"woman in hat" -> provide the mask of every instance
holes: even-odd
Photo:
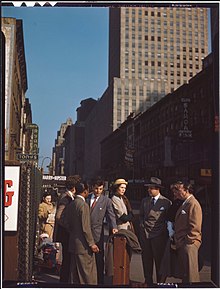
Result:
[[[113,192],[112,200],[113,206],[116,216],[116,221],[118,228],[118,230],[123,229],[128,229],[132,231],[134,231],[133,226],[131,222],[133,218],[132,208],[128,199],[125,195],[127,184],[128,184],[126,180],[122,179],[117,179],[114,183],[112,188]]]

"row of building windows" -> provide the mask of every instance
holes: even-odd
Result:
[[[183,76],[187,76],[187,70],[181,72],[180,70],[176,71],[169,71],[169,73],[166,69],[165,71],[150,69],[152,70],[147,69],[143,70],[139,68],[138,71],[138,72],[142,77],[142,74],[149,77],[154,76],[156,75],[159,79],[162,75],[168,76],[168,75],[172,77],[172,76],[176,75],[178,77]],[[130,73],[135,75],[136,73],[136,69],[130,70],[127,68],[125,68],[125,74],[128,75]],[[189,72],[188,73],[191,78],[193,76],[193,72],[191,71]],[[185,68],[186,69],[186,66],[182,66]]]
[[[159,8],[159,12],[155,6],[154,11],[148,11],[142,8],[141,9],[135,8],[129,8],[125,10],[125,14],[130,15],[135,15],[138,10],[138,15],[142,15],[154,17],[161,17],[161,16],[165,17],[170,16],[168,17],[173,18],[175,14],[177,17],[181,16],[181,18],[186,18],[184,17],[191,18],[192,20],[193,15],[195,19],[201,18],[205,18],[204,17],[203,13],[207,11],[205,10],[200,9],[196,8],[192,8],[194,9],[189,8],[190,10],[174,8]]]
[[[128,60],[133,59],[131,60],[136,62],[136,56],[137,56],[141,59],[143,58],[141,57],[150,58],[154,58],[156,57],[157,59],[162,57],[164,59],[168,58],[168,55],[161,52],[154,53],[156,52],[152,51],[144,51],[142,54],[142,51],[138,51],[132,50],[130,52],[131,56],[129,55],[129,51],[130,50],[126,49],[125,54],[125,59]],[[190,60],[198,61],[199,60],[199,56],[198,55],[199,51],[198,48],[195,48],[195,53],[192,52],[192,48],[190,46],[188,50],[190,52],[185,51],[183,52],[182,50],[182,54],[178,53],[169,55],[169,59],[174,59],[174,55],[175,55],[177,60],[180,60],[182,57],[184,61],[185,60],[188,58]],[[140,59],[139,61],[141,61]]]
[[[168,29],[168,23],[166,22],[155,25],[156,24],[152,23],[149,26],[147,25],[151,23],[145,23],[145,25],[143,27],[141,23],[138,24],[141,24],[136,26],[134,25],[133,24],[131,28],[128,24],[130,22],[126,22],[125,26],[125,30],[126,32],[138,30],[138,31],[142,32],[143,30],[148,33],[149,32],[153,32],[153,34],[156,30],[158,34],[177,34],[177,33],[185,35],[187,34],[190,36],[191,36],[196,33],[195,32],[196,29],[198,31],[200,28],[201,34],[198,35],[202,38],[204,38],[204,32],[205,28],[204,24],[200,24],[200,26],[197,25],[199,24],[195,24],[193,25],[189,23],[183,23],[183,25],[182,25],[179,23],[174,23],[170,25],[170,22],[169,25],[169,32]],[[190,28],[194,31],[194,33],[191,33],[193,32],[187,29]],[[173,28],[170,27],[175,27],[175,31]]]
[[[176,46],[169,45],[164,44],[163,47],[158,44],[159,45],[156,45],[153,43],[146,42],[146,43],[142,45],[142,42],[135,43],[135,42],[126,41],[125,44],[125,48],[127,49],[131,46],[132,48],[136,48],[140,49],[144,48],[145,49],[157,50],[162,51],[160,50],[165,50],[167,51],[168,49],[172,51],[176,50],[178,52],[182,52],[180,51],[186,52],[187,48],[186,47],[182,47],[181,44],[180,44]],[[200,48],[196,47],[194,49],[196,53],[199,53],[199,49]],[[203,48],[200,49],[201,53],[203,54],[205,53],[205,49]],[[199,45],[199,41],[194,41],[195,46],[196,45]],[[182,41],[184,42],[182,43],[188,43],[186,42]],[[190,42],[189,44],[191,44]]]

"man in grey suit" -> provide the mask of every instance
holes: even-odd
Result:
[[[89,207],[85,200],[88,196],[89,192],[89,187],[87,183],[77,183],[75,187],[76,193],[75,199],[69,205],[67,209],[67,216],[68,226],[70,234],[69,245],[69,252],[71,253],[70,282],[73,284],[86,284],[97,285],[97,271],[96,266],[95,257],[94,253],[98,253],[99,249],[95,242],[91,232],[90,215]]]
[[[116,222],[116,218],[115,214],[113,210],[112,203],[111,199],[103,194],[104,186],[104,181],[99,178],[92,181],[92,192],[86,200],[90,207],[91,226],[93,237],[97,246],[98,246],[100,250],[98,254],[95,254],[96,260],[97,270],[98,284],[104,284],[104,220],[105,216],[110,228],[110,229],[113,234],[118,232]]]
[[[140,242],[142,250],[142,260],[144,272],[145,279],[145,283],[149,286],[153,284],[153,262],[155,262],[157,281],[158,283],[161,282],[161,276],[159,272],[161,262],[164,252],[168,237],[168,233],[166,223],[166,215],[169,208],[171,204],[170,200],[160,194],[160,190],[162,187],[161,180],[155,177],[151,177],[149,184],[145,184],[148,190],[148,196],[143,199],[141,203],[140,212]]]

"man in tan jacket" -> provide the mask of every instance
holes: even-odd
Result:
[[[193,190],[191,185],[179,182],[175,186],[176,192],[179,199],[184,200],[183,204],[181,205],[176,214],[175,221],[175,229],[174,238],[176,246],[179,263],[182,273],[182,283],[196,282],[200,281],[199,275],[198,264],[198,250],[201,244],[202,213],[201,207],[199,203],[193,195]]]

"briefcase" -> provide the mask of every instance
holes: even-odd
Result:
[[[130,260],[126,244],[127,242],[125,237],[117,236],[115,236],[113,240],[113,285],[127,285],[129,284],[130,266]]]

